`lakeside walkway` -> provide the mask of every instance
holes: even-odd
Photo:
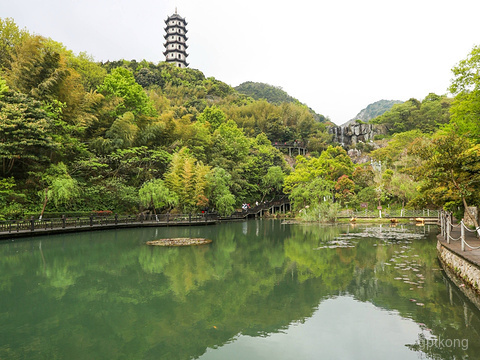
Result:
[[[174,216],[170,219],[164,216],[158,220],[154,219],[139,219],[134,217],[116,218],[97,218],[87,219],[83,218],[65,219],[29,220],[16,222],[2,222],[0,228],[0,241],[11,240],[19,238],[26,238],[34,236],[40,236],[89,231],[146,227],[192,226],[215,225],[219,219],[202,216],[181,216]]]
[[[252,217],[261,217],[266,213],[284,213],[291,208],[288,200],[282,199],[265,202],[244,210],[234,212],[232,215],[225,217],[220,216],[216,213],[186,214],[160,214],[154,215],[150,214],[144,215],[142,214],[126,216],[95,216],[93,215],[88,218],[72,217],[67,217],[47,219],[14,220],[10,221],[0,221],[0,240],[12,240],[16,238],[25,238],[33,236],[37,236],[88,231],[143,227],[193,226],[213,225],[221,221],[242,221]]]
[[[462,250],[461,229],[460,224],[454,224],[451,229],[450,234],[450,242],[449,244],[443,234],[439,234],[437,238],[441,245],[448,249],[460,257],[477,266],[480,267],[480,239],[477,238],[475,232],[469,231],[464,231],[464,239],[467,245],[468,246],[464,246],[465,250]]]

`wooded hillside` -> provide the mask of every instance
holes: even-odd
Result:
[[[373,209],[380,205],[390,207],[442,207],[460,212],[466,205],[480,203],[480,113],[480,82],[477,75],[480,69],[480,50],[478,46],[453,69],[451,92],[455,98],[430,94],[422,100],[411,99],[372,119],[371,123],[385,125],[390,133],[386,138],[366,143],[359,142],[353,146],[358,153],[377,163],[354,164],[344,148],[335,143],[324,122],[318,121],[306,105],[283,98],[255,99],[212,77],[208,78],[199,70],[175,67],[163,62],[156,64],[147,61],[123,60],[99,63],[85,53],[74,54],[62,44],[18,28],[13,19],[0,19],[0,218],[15,218],[30,215],[107,211],[122,213],[214,210],[227,215],[244,203],[253,203],[278,196],[289,196],[296,214],[316,219],[333,218],[340,209],[360,209],[361,204]],[[307,144],[308,156],[297,156],[294,170],[285,163],[285,156],[271,144],[296,142]],[[263,86],[263,93],[269,93],[271,88]]]

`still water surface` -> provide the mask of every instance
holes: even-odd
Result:
[[[353,226],[287,225],[273,219],[197,227],[132,229],[61,235],[0,243],[0,359],[329,359],[477,359],[480,352],[480,313],[446,278],[437,261],[435,245],[436,227],[399,227],[357,225]],[[186,248],[147,247],[145,241],[163,237],[209,237],[213,244]]]

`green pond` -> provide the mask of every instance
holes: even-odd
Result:
[[[126,229],[51,236],[0,242],[0,359],[267,359],[477,359],[480,352],[480,313],[447,278],[441,268],[436,256],[436,235],[439,229],[434,226],[343,225],[335,226],[284,224],[276,220],[252,220],[210,226]],[[212,244],[192,247],[172,248],[146,246],[145,241],[171,237],[203,237],[214,240]]]

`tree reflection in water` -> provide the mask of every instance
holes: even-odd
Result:
[[[278,221],[263,220],[201,227],[146,229],[84,233],[5,243],[0,244],[0,273],[1,305],[0,358],[20,359],[67,358],[189,359],[199,357],[209,348],[214,349],[235,339],[240,335],[265,336],[285,331],[293,323],[300,324],[310,318],[324,300],[348,294],[356,299],[399,314],[418,323],[425,331],[419,334],[417,343],[403,344],[432,358],[444,359],[479,353],[479,313],[449,283],[439,269],[434,242],[435,230],[429,232],[422,228],[395,229],[360,226],[283,225]],[[215,240],[212,245],[181,248],[161,248],[144,246],[145,241],[163,237],[205,237]],[[447,339],[468,339],[468,350],[434,347],[425,349],[423,336]],[[408,236],[413,230],[418,236]]]

